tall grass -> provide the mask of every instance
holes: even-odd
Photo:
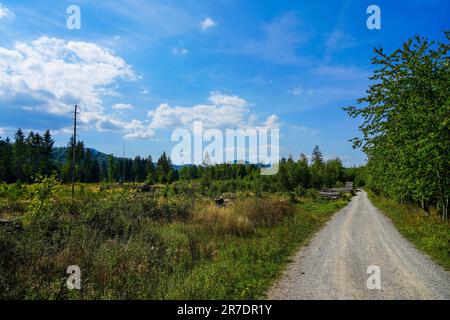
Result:
[[[199,223],[208,228],[222,234],[233,234],[243,236],[253,234],[257,228],[261,227],[272,226],[280,222],[287,217],[292,215],[294,211],[292,206],[287,201],[279,200],[274,200],[259,198],[249,198],[242,200],[238,200],[229,204],[226,208],[221,208],[211,203],[202,202],[197,204],[193,210],[191,215],[193,221]]]
[[[446,269],[450,271],[450,223],[443,220],[437,212],[432,208],[429,214],[416,205],[399,204],[397,201],[379,196],[369,192],[369,196],[374,205],[381,209],[393,222],[397,229],[420,250],[426,253],[430,256],[439,264]]]
[[[253,298],[260,297],[289,255],[319,227],[336,208],[329,203],[310,202],[310,210],[304,210],[302,204],[296,208],[282,197],[260,198],[241,198],[227,208],[216,208],[212,201],[202,198],[194,203],[192,197],[176,196],[169,197],[140,194],[129,191],[89,191],[72,201],[64,196],[53,197],[29,215],[29,223],[21,225],[11,224],[0,226],[0,299],[117,299],[218,298]],[[69,291],[65,285],[67,277],[66,270],[69,265],[77,265],[81,267],[82,290]],[[30,205],[29,210],[37,207]]]

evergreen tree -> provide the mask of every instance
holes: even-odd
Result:
[[[169,156],[168,158],[165,152],[163,152],[163,153],[159,159],[158,159],[156,167],[156,175],[158,182],[162,183],[166,183],[168,180],[168,176],[169,172],[172,168],[172,166]]]
[[[5,182],[10,183],[14,181],[13,166],[13,146],[9,139],[3,140],[0,137],[0,180]]]
[[[324,184],[324,180],[323,176],[324,172],[324,162],[322,153],[317,145],[316,145],[313,151],[311,161],[311,166],[310,170],[311,174],[311,185],[312,187],[317,189],[321,188]]]
[[[49,130],[46,130],[44,134],[42,144],[43,142],[42,151],[42,169],[41,174],[45,175],[46,176],[50,176],[55,168],[55,166],[53,162],[52,151],[53,151],[54,141]]]
[[[16,179],[21,181],[25,181],[25,170],[27,159],[27,150],[25,141],[25,137],[23,131],[19,128],[15,135],[15,140],[13,148],[14,164],[14,172]]]
[[[113,182],[116,180],[116,173],[117,173],[115,161],[113,156],[112,154],[108,156],[108,163],[107,172],[108,182],[112,183]]]

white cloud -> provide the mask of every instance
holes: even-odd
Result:
[[[235,95],[231,95],[233,96],[223,94],[218,91],[212,91],[208,100],[212,102],[215,105],[224,105],[240,107],[244,107],[247,105],[247,101]]]
[[[0,4],[0,19],[7,17],[11,17],[14,16],[14,13],[1,3]]]
[[[145,88],[145,90],[144,88],[141,92],[141,94],[146,95],[149,93],[149,90]]]
[[[257,116],[250,112],[247,101],[235,95],[225,95],[218,92],[212,92],[208,100],[213,104],[199,104],[188,107],[178,106],[171,106],[166,103],[161,104],[156,108],[148,113],[149,122],[145,124],[141,122],[137,123],[133,129],[133,133],[127,135],[126,138],[136,138],[145,139],[154,137],[157,130],[181,128],[192,129],[195,121],[202,121],[204,128],[225,129],[229,128],[232,129],[240,128],[245,129],[261,127],[274,128],[280,128],[279,118],[275,115],[271,115],[261,125],[257,125]]]
[[[201,28],[202,30],[206,30],[214,27],[218,25],[218,24],[209,17],[205,18],[201,23]]]
[[[96,127],[97,129],[117,127],[126,130],[126,123],[114,119],[105,113],[102,97],[106,95],[111,96],[118,95],[115,84],[120,80],[136,80],[137,76],[129,65],[112,51],[101,47],[93,43],[85,42],[67,41],[55,38],[42,37],[34,41],[28,42],[16,42],[11,50],[0,46],[0,101],[11,103],[20,107],[58,115],[68,115],[72,110],[74,104],[80,105],[80,124],[85,127]]]
[[[218,128],[242,126],[247,124],[247,116],[248,110],[242,107],[227,105],[195,105],[191,107],[173,107],[167,104],[162,104],[154,110],[149,112],[149,117],[151,118],[150,129],[162,129],[182,127],[187,128],[192,127],[194,121],[202,121],[204,126],[210,128]]]
[[[136,128],[136,129],[129,133],[125,135],[125,138],[128,139],[150,139],[155,137],[155,131],[141,124],[141,126],[137,127]]]
[[[263,127],[270,129],[279,129],[281,125],[280,120],[279,122],[279,117],[276,115],[270,115],[263,124]]]
[[[133,105],[129,104],[121,103],[116,104],[112,105],[112,109],[117,110],[128,110],[133,108]]]

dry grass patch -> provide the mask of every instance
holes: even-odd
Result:
[[[279,223],[285,218],[294,213],[294,207],[286,201],[282,200],[277,200],[256,198],[252,199],[239,200],[229,205],[225,208],[221,208],[209,202],[198,202],[191,212],[191,217],[194,222],[199,223],[215,231],[224,234],[233,234],[242,236],[254,233],[257,227],[265,227],[272,226]]]

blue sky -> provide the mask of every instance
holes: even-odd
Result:
[[[397,48],[404,40],[417,34],[442,41],[444,30],[449,30],[450,2],[444,0],[376,1],[243,1],[228,0],[202,1],[13,1],[1,0],[0,15],[0,136],[12,135],[16,128],[39,131],[51,128],[57,145],[65,145],[70,137],[71,105],[80,104],[80,138],[89,146],[104,152],[121,155],[125,143],[128,156],[158,156],[163,150],[170,151],[176,143],[170,141],[170,134],[177,127],[189,127],[195,119],[201,119],[211,127],[220,129],[238,127],[266,126],[280,129],[280,151],[282,155],[310,154],[315,144],[319,145],[327,159],[338,155],[347,166],[364,163],[365,155],[354,149],[348,140],[358,135],[358,120],[350,119],[342,109],[363,95],[369,83],[367,78],[373,69],[370,63],[374,47],[380,45],[389,50]],[[381,8],[382,30],[368,30],[366,8],[374,3]],[[67,7],[73,4],[81,8],[81,30],[70,30],[66,27]]]

